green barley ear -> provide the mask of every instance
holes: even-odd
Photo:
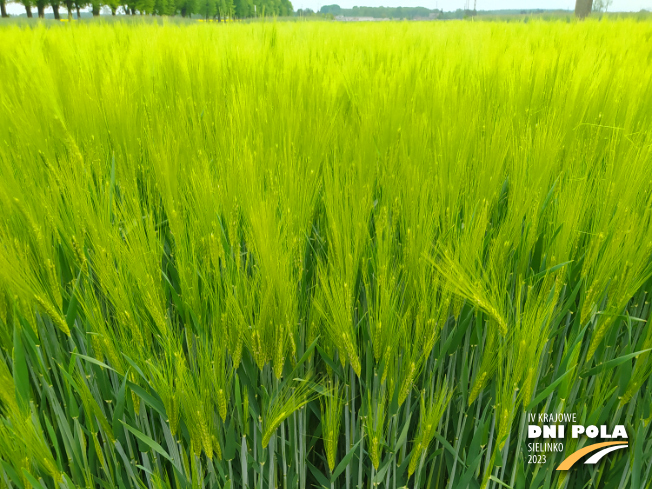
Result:
[[[498,363],[496,347],[497,337],[497,331],[493,328],[489,328],[486,333],[487,337],[478,372],[476,375],[475,380],[469,393],[468,402],[469,406],[475,401],[486,385],[490,378],[498,367]]]
[[[422,391],[420,401],[420,414],[419,429],[412,452],[408,469],[408,479],[413,474],[423,453],[427,450],[436,433],[439,423],[445,412],[452,397],[453,391],[448,386],[445,378],[442,387],[437,391],[426,401],[425,391]]]
[[[426,337],[423,348],[423,356],[422,360],[425,361],[430,355],[433,349],[435,344],[439,337],[441,330],[441,324],[446,321],[444,317],[441,321],[436,321],[431,318],[426,321],[425,330],[425,335]],[[447,305],[442,308],[445,310],[449,310]]]
[[[125,310],[120,314],[118,316],[125,327],[131,334],[132,338],[135,342],[135,344],[140,351],[144,346],[144,340],[142,334],[141,328],[133,319],[129,312]]]
[[[266,358],[263,343],[261,339],[261,336],[258,330],[254,330],[251,335],[252,351],[255,360],[259,370],[262,370],[266,362]]]
[[[32,416],[26,416],[24,412],[11,410],[3,412],[4,422],[0,424],[0,450],[3,462],[12,462],[20,468],[32,474],[37,467],[42,468],[57,484],[63,480],[63,475],[59,470],[51,451],[51,446],[45,437],[37,415],[32,404]],[[26,487],[32,486],[26,479]],[[79,442],[83,443],[80,437]]]
[[[512,426],[513,418],[513,414],[509,414],[514,412],[516,406],[511,405],[511,410],[507,408],[503,408],[500,413],[498,435],[498,443],[495,448],[501,451],[504,446],[506,442],[506,436],[510,431]]]
[[[65,334],[70,337],[71,335],[69,328],[62,316],[58,313],[52,305],[40,296],[34,296],[34,300],[40,305],[43,310],[51,319],[54,324]]]
[[[209,432],[209,426],[205,412],[205,407],[196,384],[196,380],[190,371],[186,369],[184,364],[181,362],[178,369],[178,374],[183,385],[183,389],[180,395],[182,416],[189,433],[193,453],[197,456],[201,455],[202,449],[204,450],[208,458],[212,458],[213,452],[213,446],[212,433]]]
[[[22,216],[29,224],[29,228],[28,228],[31,232],[36,246],[39,251],[43,251],[44,240],[42,232],[42,229],[34,219],[32,213],[25,207],[24,202],[17,198],[13,198],[13,202]]]
[[[101,465],[104,465],[105,463],[104,455],[103,454],[102,449],[99,442],[98,433],[96,432],[90,434],[93,439],[94,446],[95,452]]]
[[[201,437],[201,443],[203,447],[204,451],[209,459],[213,459],[213,447],[214,437],[209,431],[209,427],[205,415],[200,408],[199,410],[196,411],[197,417],[196,419],[198,423],[200,431]]]
[[[322,415],[321,420],[323,425],[322,434],[329,468],[332,473],[335,467],[335,459],[337,451],[337,447],[340,431],[340,425],[344,400],[336,382],[333,386],[332,381],[330,386],[326,388],[326,395],[320,401]]]
[[[132,390],[131,392],[131,396],[134,408],[134,411],[137,415],[140,411],[140,397]],[[129,379],[132,383],[137,384],[138,382],[138,378],[134,372],[130,370],[129,375]]]
[[[522,399],[522,403],[526,406],[530,403],[532,396],[534,387],[535,379],[535,367],[528,367],[525,376],[523,383]]]
[[[266,409],[263,423],[264,431],[263,429],[262,447],[266,448],[273,434],[283,421],[296,411],[311,401],[317,398],[310,381],[310,374],[308,374],[305,379],[297,379],[293,382],[282,385],[274,394],[271,398]]]
[[[53,262],[48,258],[46,261],[46,266],[49,288],[53,293],[55,300],[55,306],[60,310],[63,306],[61,292],[61,288],[57,277],[57,273],[56,268]]]
[[[373,465],[376,470],[379,468],[380,460],[380,441],[378,435],[375,433],[373,433],[371,439],[369,440],[370,446],[370,457]]]
[[[342,343],[344,346],[346,354],[351,365],[355,373],[359,376],[361,375],[361,365],[351,334],[342,333]]]
[[[221,461],[223,457],[222,452],[221,446],[219,442],[219,441],[215,435],[212,435],[213,450],[215,453],[217,457],[217,459]]]
[[[294,334],[290,329],[289,327],[290,326],[286,327],[287,336],[289,341],[290,353],[290,360],[293,367],[296,363],[296,361],[297,347]],[[306,344],[310,345],[310,343]]]
[[[600,344],[606,335],[614,321],[602,314],[598,320],[598,325],[595,329],[590,343],[587,355],[587,361],[593,358],[594,355]]]
[[[73,235],[71,239],[72,248],[78,265],[82,271],[84,275],[88,275],[88,266],[86,257],[79,245],[75,236]]]
[[[483,371],[477,376],[472,388],[469,394],[468,403],[469,407],[475,401],[482,390],[483,389],[488,378],[488,371]]]
[[[419,462],[420,457],[423,452],[423,447],[421,441],[417,441],[414,447],[411,455],[409,464],[408,469],[408,480],[412,476],[416,469]]]
[[[374,357],[377,363],[380,360],[381,352],[382,324],[380,320],[375,323],[373,330],[373,337],[372,341],[373,351]]]
[[[177,432],[179,421],[179,379],[175,378],[173,363],[168,358],[166,362],[158,368],[150,361],[146,362],[150,376],[150,381],[154,388],[161,398],[163,402],[167,416],[167,420],[172,435],[175,436]]]
[[[107,336],[102,336],[101,340],[102,344],[102,348],[101,349],[109,360],[110,364],[118,373],[122,375],[125,371],[123,359],[122,355],[120,355],[115,345],[115,341]],[[137,378],[132,371],[130,380],[133,382],[136,382]]]
[[[465,260],[446,249],[440,249],[437,259],[427,258],[443,279],[442,283],[448,290],[459,298],[468,300],[493,319],[493,325],[497,326],[501,336],[505,336],[508,332],[504,303],[501,295],[506,287],[504,283],[505,278],[501,276],[486,275],[481,264],[478,264],[478,260]]]
[[[93,352],[95,358],[101,361],[103,361],[104,356],[103,352],[101,336],[97,333],[88,333],[88,337],[89,337]]]
[[[634,376],[629,382],[625,391],[619,402],[619,406],[622,407],[630,401],[634,395],[638,391],[641,386],[641,384]]]
[[[233,349],[231,353],[232,360],[233,364],[233,368],[237,368],[240,364],[242,356],[243,346],[243,339],[242,334],[239,330],[239,328],[235,327],[234,336],[235,334],[235,340],[233,343]]]
[[[402,382],[401,388],[399,391],[398,403],[400,407],[401,406],[409,393],[418,370],[417,364],[411,361],[407,367],[407,372]]]
[[[382,455],[382,444],[384,440],[386,425],[387,396],[383,392],[379,395],[373,395],[373,401],[371,391],[368,391],[367,402],[367,413],[365,419],[365,427],[369,444],[369,452],[370,458],[375,469],[379,467]]]
[[[81,166],[84,161],[78,146],[76,142],[68,130],[65,124],[61,118],[57,114],[54,118],[55,125],[59,133],[63,135],[68,153],[68,156],[71,162],[75,163],[76,165]]]
[[[223,422],[226,421],[227,409],[226,396],[225,398],[224,389],[220,388],[217,393],[217,400],[219,416],[220,416]]]
[[[396,350],[398,350],[397,342],[388,342],[382,357],[384,362],[385,367],[382,374],[381,380],[381,384],[385,382],[391,370],[392,374],[396,368],[394,359]],[[390,381],[395,381],[391,377]]]
[[[285,361],[285,334],[284,327],[280,323],[277,329],[274,363],[274,374],[277,380],[281,378]]]

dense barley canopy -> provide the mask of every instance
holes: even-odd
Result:
[[[652,242],[652,23],[623,20],[575,23],[387,23],[372,25],[267,22],[244,25],[98,23],[0,28],[0,294],[0,485],[14,488],[315,487],[420,487],[425,488],[510,487],[644,487],[652,468],[649,436],[652,330],[648,325]],[[573,412],[587,424],[624,424],[631,448],[611,456],[603,471],[554,472],[565,453],[551,454],[547,465],[529,465],[524,429],[527,412]]]

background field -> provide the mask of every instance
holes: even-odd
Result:
[[[649,299],[652,267],[652,23],[629,20],[560,23],[395,23],[346,25],[330,23],[178,24],[6,25],[0,35],[0,487],[17,488],[234,488],[315,487],[524,488],[650,488],[652,466]],[[579,466],[568,473],[553,470],[565,456],[591,440],[568,441],[565,453],[549,454],[546,464],[527,464],[526,412],[574,412],[583,424],[626,425],[630,447],[613,453],[596,466]]]

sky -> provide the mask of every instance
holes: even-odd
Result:
[[[335,3],[344,8],[350,8],[354,6],[380,6],[395,7],[399,6],[410,7],[420,6],[432,9],[436,8],[448,11],[464,8],[467,0],[291,0],[295,9],[308,8],[317,11],[321,6]],[[575,0],[476,0],[477,10],[516,9],[559,9],[574,10]],[[652,0],[614,0],[608,11],[638,11],[642,9],[652,10]],[[10,4],[6,7],[10,15],[19,15],[25,12],[21,4]],[[469,5],[473,6],[473,0],[469,0]],[[33,9],[35,16],[37,9]]]

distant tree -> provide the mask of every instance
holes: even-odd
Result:
[[[72,20],[72,15],[74,8],[74,1],[72,0],[64,0],[64,5],[67,11],[67,16],[68,20]]]
[[[32,8],[33,4],[31,0],[20,0],[20,3],[25,7],[27,18],[32,18],[33,16],[31,8]]]
[[[228,16],[229,7],[230,3],[225,0],[216,0],[215,5],[216,3],[216,12],[213,17],[215,19],[221,22],[224,18]]]
[[[234,0],[224,0],[225,5],[225,9],[224,11],[226,16],[231,19],[235,17],[235,5]]]
[[[76,12],[76,16],[77,20],[81,20],[81,9],[86,7],[88,4],[86,1],[82,0],[73,0],[74,5]]]
[[[111,15],[115,16],[117,12],[117,10],[120,6],[119,0],[105,0],[105,6],[109,8],[111,12]]]
[[[586,17],[591,13],[593,4],[593,0],[576,0],[575,10],[575,14],[578,18],[582,19]]]
[[[279,15],[284,16],[291,16],[294,10],[292,4],[289,0],[280,0],[280,4]]]
[[[53,10],[54,19],[56,20],[60,20],[60,12],[61,0],[51,0],[50,4]]]
[[[196,12],[196,0],[177,0],[176,7],[176,11],[180,13],[182,17],[189,17]]]
[[[259,15],[270,16],[270,17],[277,16],[282,16],[289,15],[289,12],[292,12],[291,4],[282,0],[258,0],[257,4],[259,5]],[[290,7],[288,10],[288,3]]]
[[[142,14],[150,14],[154,13],[155,7],[155,0],[137,0],[136,3],[136,9]]]
[[[123,8],[125,12],[126,15],[135,15],[136,9],[137,11],[136,4],[136,0],[127,0],[127,3],[123,4]],[[175,6],[176,8],[176,3]]]
[[[0,0],[0,16],[4,18],[8,17],[8,15],[6,9],[6,0]]]
[[[176,11],[176,5],[175,0],[155,0],[155,4],[154,9],[155,13],[159,15],[175,15]]]
[[[197,5],[197,13],[201,15],[206,20],[213,17],[217,15],[218,11],[218,5],[216,0],[198,0]]]
[[[153,14],[158,15],[174,15],[175,11],[175,5],[173,0],[154,0],[154,7]]]
[[[245,18],[254,16],[254,9],[253,4],[254,6],[253,0],[234,0],[234,15],[238,18]]]
[[[323,14],[327,14],[340,15],[342,10],[340,6],[336,4],[331,4],[333,5],[328,5],[322,6],[319,12]]]
[[[39,18],[44,18],[45,10],[45,9],[49,4],[48,0],[35,0],[35,4],[37,8],[37,13]]]
[[[294,11],[291,2],[288,0],[255,0],[256,12],[255,12],[257,16],[290,16]]]
[[[254,11],[254,15],[257,16],[262,16],[266,14],[269,14],[270,10],[269,9],[269,0],[254,0],[255,9]]]
[[[100,12],[102,4],[99,0],[91,0],[90,4],[92,9],[92,15],[95,17],[100,16]]]

